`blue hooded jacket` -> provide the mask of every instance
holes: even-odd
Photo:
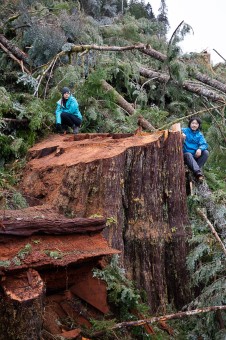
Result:
[[[198,148],[199,149],[203,151],[208,149],[208,145],[203,135],[200,131],[200,130],[193,131],[191,128],[187,127],[188,128],[182,128],[182,132],[186,135],[186,139],[184,140],[183,149],[183,153],[189,152],[190,153],[194,156],[196,152]]]
[[[55,112],[56,116],[56,124],[61,124],[61,113],[63,112],[75,115],[78,118],[82,120],[82,116],[79,110],[79,106],[77,101],[73,95],[70,95],[70,96],[66,102],[66,104],[67,105],[63,106],[63,102],[61,98],[57,103],[57,107]]]

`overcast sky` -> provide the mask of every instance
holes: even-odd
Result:
[[[168,8],[168,17],[170,25],[169,38],[173,32],[182,20],[183,20],[193,28],[194,36],[192,33],[186,36],[181,46],[184,53],[189,52],[200,52],[206,49],[211,53],[211,60],[213,64],[220,62],[225,62],[212,50],[215,49],[226,59],[226,18],[225,20],[226,12],[226,0],[217,0],[213,1],[207,0],[165,0]],[[145,0],[146,3],[150,1],[155,17],[158,13],[161,1],[159,0]]]

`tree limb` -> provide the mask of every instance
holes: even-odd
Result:
[[[202,110],[196,112],[190,113],[190,114],[183,117],[177,119],[172,122],[170,122],[166,124],[165,124],[157,130],[163,130],[168,127],[174,124],[182,121],[187,118],[191,117],[195,115],[201,115],[199,114],[210,112],[212,110],[213,110],[226,106],[223,104],[221,105],[219,105],[215,107],[210,108],[206,108]]]
[[[23,73],[25,70],[29,75],[30,73],[30,71],[23,65],[23,61],[18,59],[19,58],[14,57],[16,56],[11,52],[0,42],[0,47],[8,56],[19,64]]]
[[[29,60],[27,55],[14,44],[6,38],[5,37],[3,34],[0,34],[0,43],[10,52],[18,59],[22,61],[25,65],[29,66]],[[29,71],[28,73],[30,73]],[[2,46],[1,47],[2,49]]]
[[[223,243],[215,229],[211,222],[210,222],[205,214],[198,208],[196,210],[197,212],[207,224],[210,228],[214,236],[221,246],[223,250],[226,256],[226,249]]]
[[[112,328],[108,329],[108,331],[112,330],[119,329],[126,327],[130,327],[139,326],[149,323],[150,324],[157,322],[175,319],[180,319],[189,316],[191,316],[203,313],[220,310],[226,310],[226,306],[225,305],[223,306],[215,306],[205,307],[198,309],[182,312],[155,317],[134,321],[125,322],[119,323],[113,326]],[[97,333],[93,334],[94,337],[102,335],[107,331],[102,331]]]

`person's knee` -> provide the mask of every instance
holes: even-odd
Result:
[[[185,153],[184,154],[184,159],[189,159],[193,158],[193,155],[191,153],[187,152]]]
[[[209,155],[209,151],[208,150],[204,150],[203,152],[202,150],[202,153],[205,157],[207,159]]]

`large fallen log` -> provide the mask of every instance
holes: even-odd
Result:
[[[102,84],[103,88],[108,92],[109,91],[111,91],[114,95],[117,103],[130,115],[132,115],[135,111],[134,107],[123,98],[113,87],[104,80],[103,79]]]
[[[223,95],[219,95],[218,93],[204,87],[197,83],[195,86],[195,84],[188,81],[184,81],[181,85],[175,80],[169,78],[171,77],[167,74],[159,72],[157,72],[153,70],[140,67],[139,71],[141,75],[147,78],[155,78],[158,82],[166,84],[167,82],[172,81],[170,82],[176,86],[177,86],[181,87],[189,92],[197,94],[199,96],[203,96],[211,100],[216,102],[220,102],[224,103],[226,99]]]
[[[131,45],[127,46],[101,46],[93,44],[94,45],[81,45],[65,44],[66,48],[61,53],[61,55],[65,54],[69,52],[74,53],[82,52],[91,50],[108,51],[115,51],[117,52],[122,51],[138,50],[143,53],[161,62],[165,62],[167,59],[166,55],[144,44]],[[226,93],[226,85],[221,81],[212,78],[207,75],[192,69],[192,72],[190,72],[190,76],[195,79],[216,89],[225,93]]]
[[[59,235],[90,232],[101,231],[105,228],[105,224],[106,220],[103,218],[78,218],[70,219],[63,217],[61,219],[55,220],[46,218],[16,219],[18,220],[4,219],[1,224],[0,235],[11,235],[26,236],[30,236],[34,234],[46,234]]]

